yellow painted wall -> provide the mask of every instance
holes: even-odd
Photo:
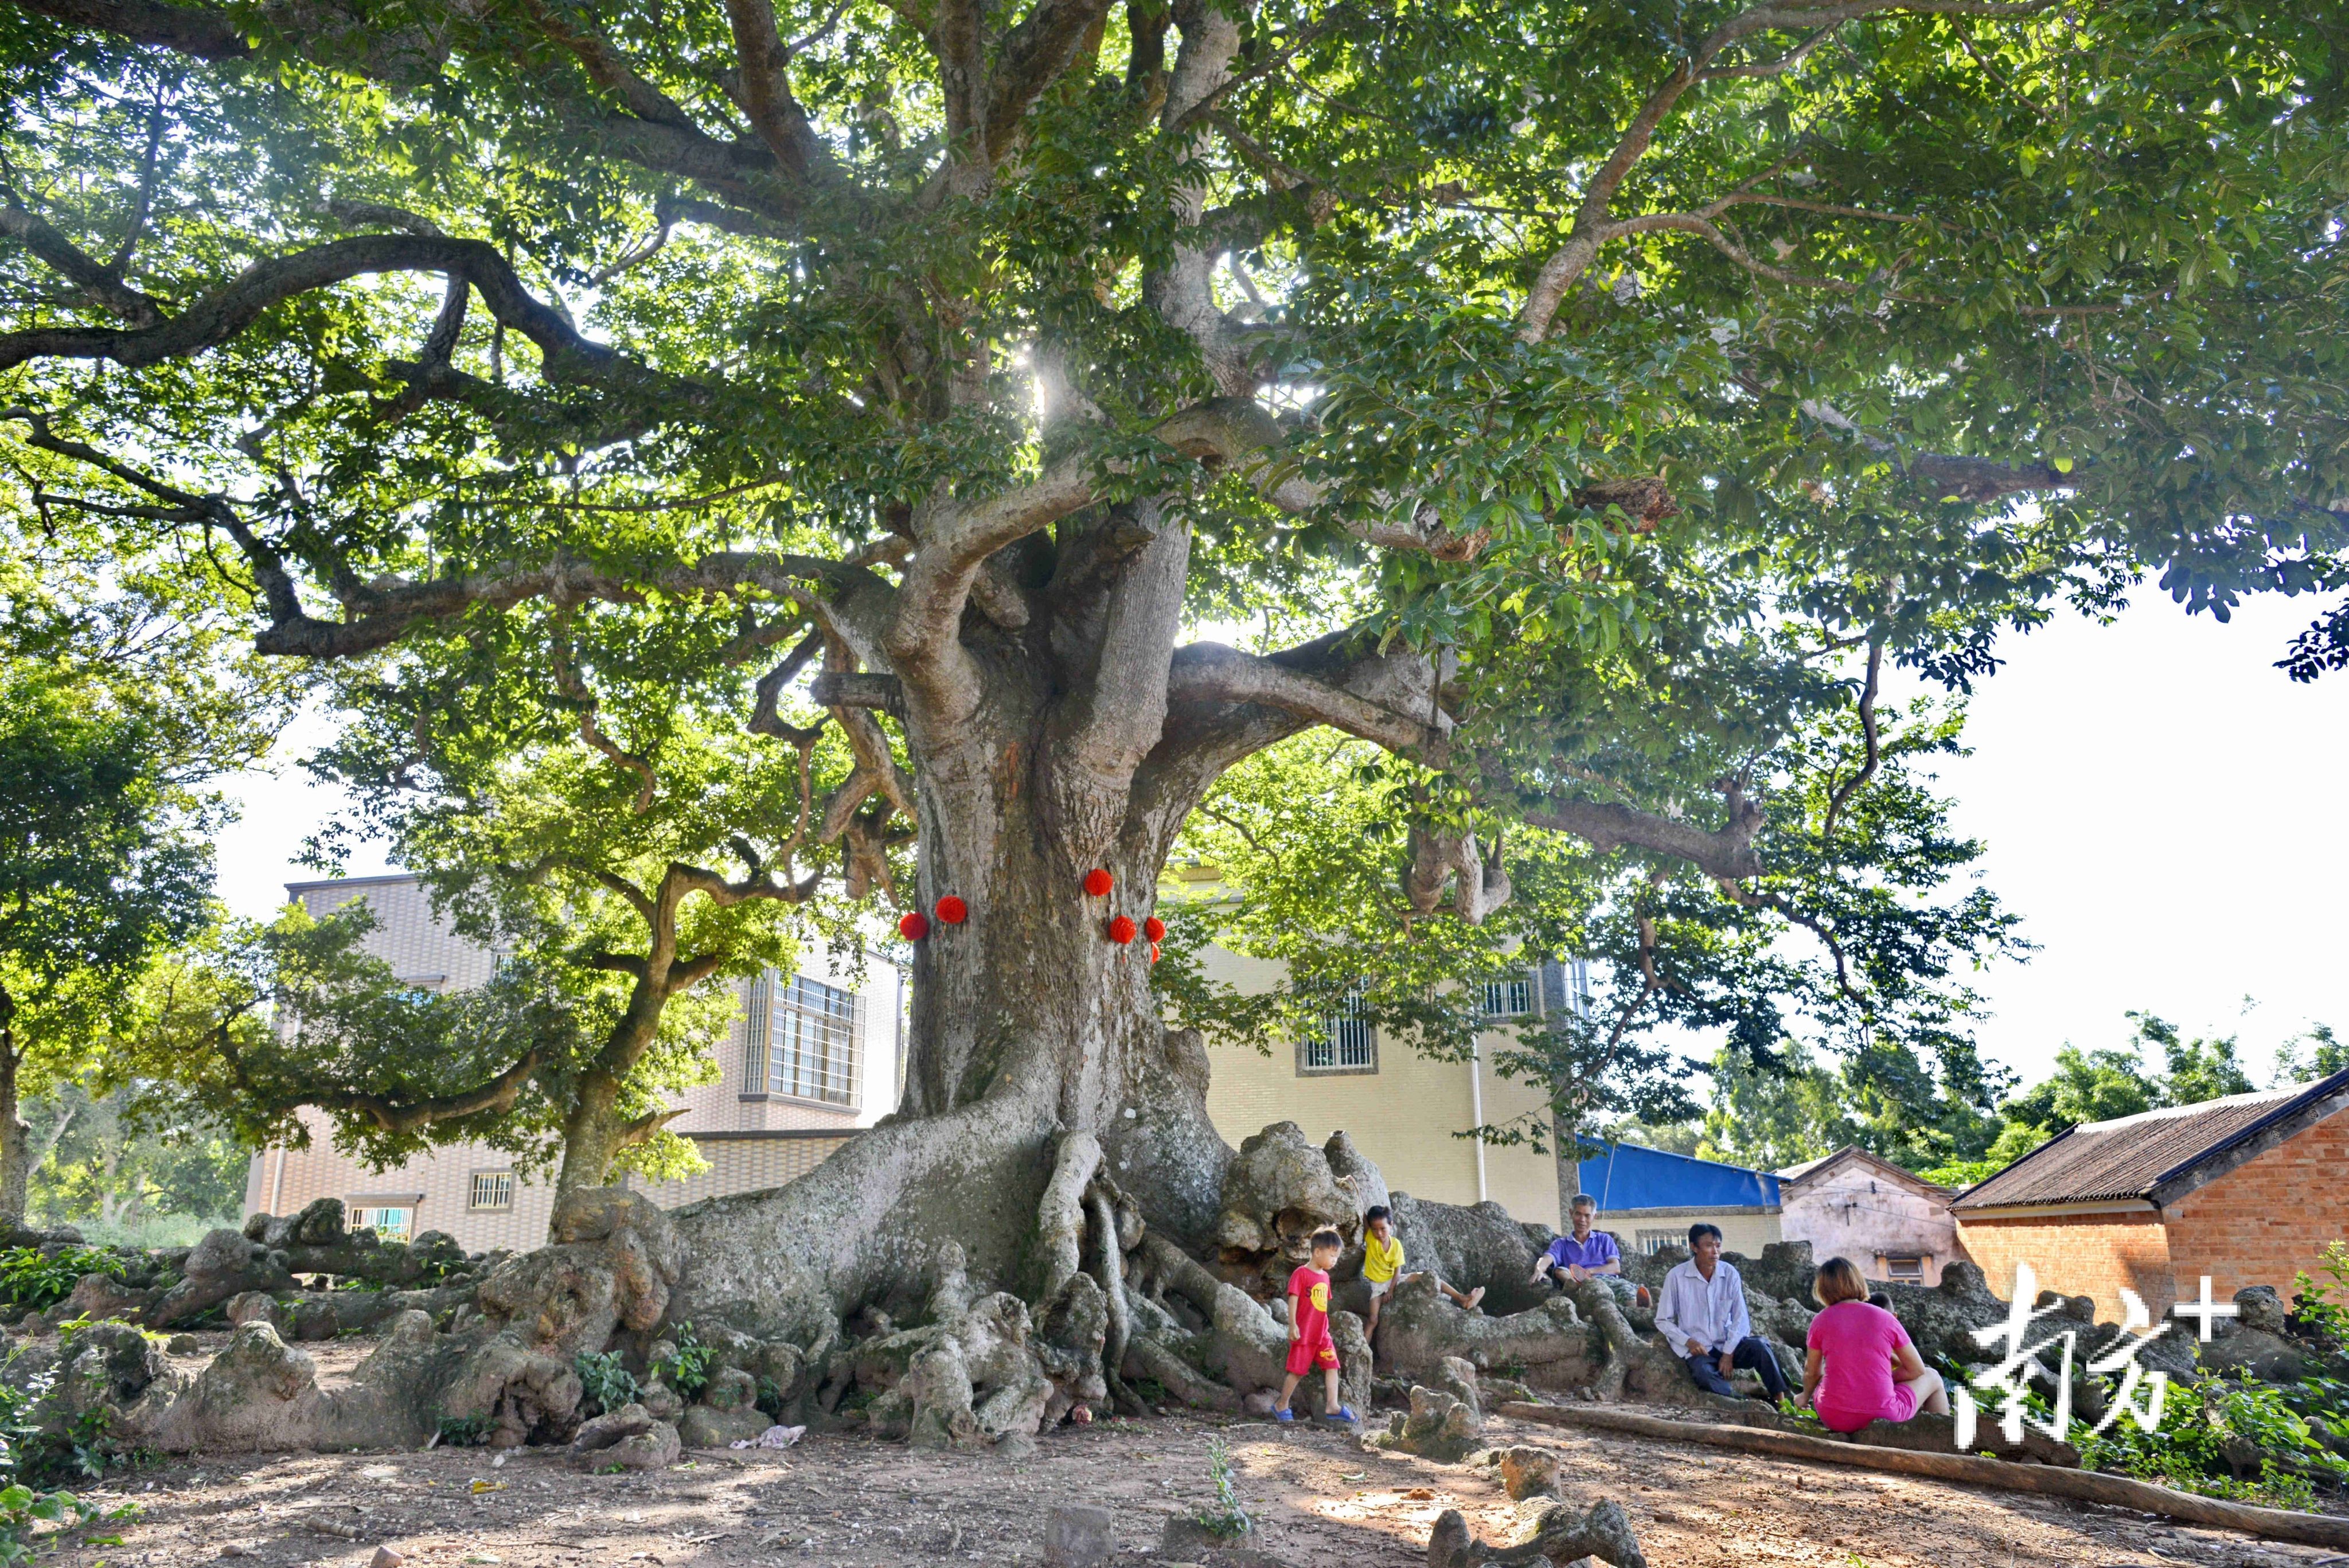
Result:
[[[1381,1038],[1375,1073],[1300,1074],[1293,1048],[1278,1047],[1269,1058],[1246,1047],[1209,1041],[1212,1076],[1207,1106],[1218,1133],[1233,1146],[1274,1121],[1296,1121],[1316,1143],[1341,1128],[1381,1171],[1391,1189],[1461,1206],[1479,1201],[1476,1141],[1454,1136],[1475,1125],[1469,1064],[1435,1061]],[[1556,1160],[1521,1147],[1485,1147],[1484,1197],[1501,1203],[1515,1219],[1558,1226]],[[1524,1085],[1502,1080],[1480,1066],[1485,1122],[1497,1126],[1543,1105],[1542,1096]],[[1278,965],[1210,949],[1205,962],[1210,977],[1251,992],[1269,989],[1278,979]],[[1505,1035],[1485,1035],[1480,1050],[1487,1056]]]

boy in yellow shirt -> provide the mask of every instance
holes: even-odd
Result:
[[[1402,1273],[1405,1258],[1403,1247],[1393,1227],[1391,1210],[1385,1205],[1373,1205],[1366,1213],[1362,1276],[1370,1290],[1370,1306],[1365,1329],[1366,1338],[1374,1338],[1384,1299],[1402,1282],[1418,1276],[1418,1272]],[[1464,1310],[1474,1310],[1485,1293],[1482,1285],[1464,1293],[1437,1278],[1437,1289]]]

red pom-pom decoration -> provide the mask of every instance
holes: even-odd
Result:
[[[1084,891],[1090,896],[1097,898],[1108,895],[1113,885],[1112,875],[1104,869],[1097,867],[1087,871],[1083,881]]]
[[[1119,916],[1109,921],[1108,935],[1112,941],[1121,945],[1131,943],[1136,935],[1137,929],[1134,921],[1124,916]]]
[[[929,921],[920,911],[910,911],[901,918],[897,928],[902,937],[909,940],[919,941],[929,933]]]
[[[1164,921],[1154,915],[1143,922],[1143,933],[1154,944],[1159,942],[1166,933],[1166,928]]]
[[[939,899],[935,908],[936,918],[942,923],[949,925],[962,924],[968,918],[968,906],[960,897],[949,895]]]
[[[1160,948],[1156,942],[1153,942],[1150,950],[1150,961],[1154,964],[1159,961],[1160,955]]]

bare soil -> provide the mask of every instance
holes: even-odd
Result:
[[[702,1452],[657,1475],[596,1475],[571,1468],[558,1450],[264,1455],[180,1459],[116,1476],[88,1496],[138,1511],[49,1559],[67,1568],[158,1568],[222,1561],[363,1568],[382,1543],[421,1568],[493,1563],[517,1568],[822,1563],[832,1568],[1040,1563],[1046,1519],[1056,1505],[1092,1502],[1114,1513],[1123,1568],[1158,1561],[1164,1521],[1210,1503],[1209,1446],[1228,1445],[1245,1506],[1260,1521],[1256,1547],[1280,1564],[1393,1568],[1423,1563],[1427,1532],[1443,1509],[1460,1507],[1485,1541],[1508,1539],[1512,1504],[1489,1473],[1365,1450],[1343,1429],[1175,1416],[1061,1428],[1028,1460],[915,1452],[899,1444],[815,1433],[787,1452]],[[2325,1552],[2168,1523],[2124,1511],[1493,1419],[1488,1438],[1557,1449],[1569,1494],[1579,1503],[1613,1497],[1632,1517],[1650,1563],[1663,1567],[2009,1568],[2198,1563],[2238,1568],[2315,1568]]]

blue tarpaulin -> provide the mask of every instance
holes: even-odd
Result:
[[[1642,1209],[1719,1210],[1775,1208],[1781,1203],[1776,1175],[1633,1145],[1609,1145],[1579,1162],[1580,1189],[1597,1199],[1602,1212]]]

